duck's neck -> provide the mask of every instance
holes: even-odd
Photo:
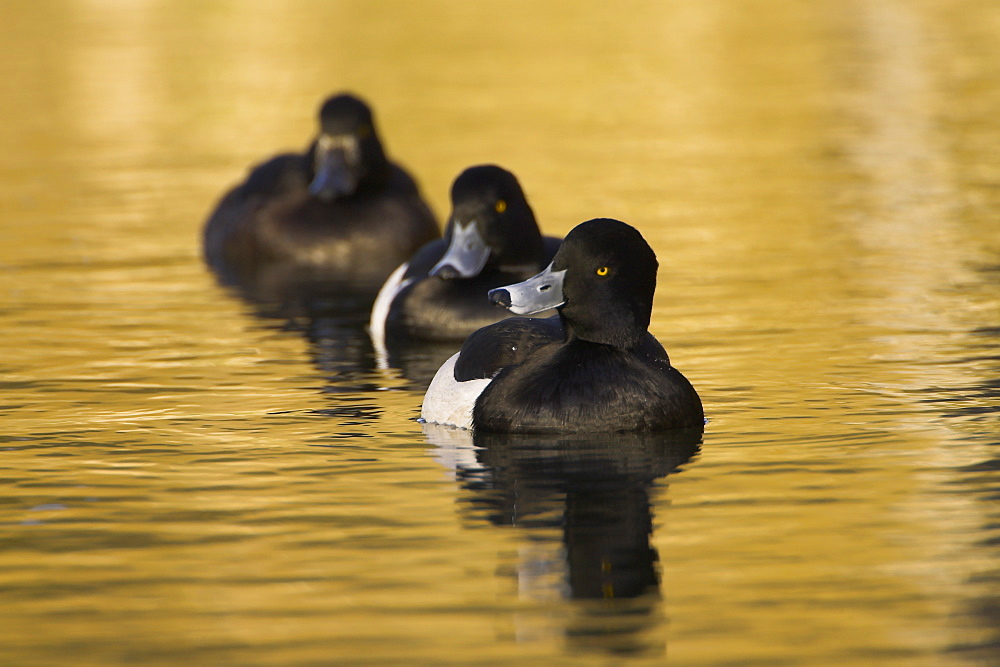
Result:
[[[582,342],[598,344],[624,350],[633,350],[641,344],[645,331],[639,331],[629,322],[614,321],[602,322],[600,328],[588,327],[566,317],[560,308],[559,316],[562,326],[566,343]]]
[[[530,277],[538,272],[544,259],[545,250],[542,236],[532,212],[527,202],[515,202],[511,204],[512,211],[508,221],[508,228],[504,237],[495,241],[490,263],[502,271],[513,274],[525,274],[525,278]]]

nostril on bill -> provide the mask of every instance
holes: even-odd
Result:
[[[432,275],[440,277],[444,279],[453,279],[459,276],[458,270],[450,264],[445,264],[434,271]]]
[[[505,289],[499,288],[490,291],[488,294],[490,302],[495,305],[509,308],[512,304],[510,293]]]

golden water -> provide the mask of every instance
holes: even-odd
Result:
[[[990,0],[769,0],[684,2],[217,2],[45,0],[6,3],[0,36],[0,543],[0,664],[66,664],[597,663],[620,659],[673,664],[995,664],[1000,661],[1000,146],[1000,5]],[[270,317],[217,286],[199,260],[199,226],[218,195],[259,158],[307,143],[323,95],[353,89],[373,102],[388,151],[414,172],[441,217],[452,178],[470,163],[496,162],[517,172],[547,233],[561,234],[588,217],[615,216],[641,228],[661,262],[652,329],[700,392],[710,420],[699,452],[685,463],[641,445],[605,456],[627,473],[608,496],[589,496],[567,480],[587,462],[485,454],[420,428],[420,387],[398,371],[376,369],[368,341],[341,322]],[[638,598],[582,599],[570,583],[593,569],[588,543],[623,545],[649,529],[659,584]]]

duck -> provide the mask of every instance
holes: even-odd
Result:
[[[319,107],[319,132],[305,153],[282,153],[253,167],[245,180],[225,193],[209,216],[203,228],[204,259],[227,282],[247,281],[268,270],[328,275],[347,284],[371,286],[372,295],[396,267],[426,243],[441,236],[438,223],[412,175],[388,158],[377,131],[370,105],[356,95],[344,92],[330,96]]]
[[[380,290],[372,309],[369,327],[376,350],[385,348],[387,340],[451,342],[460,343],[475,330],[514,314],[495,308],[487,298],[488,290],[534,276],[551,261],[561,242],[559,238],[542,235],[532,209],[516,176],[510,171],[494,164],[480,164],[464,169],[453,181],[450,193],[451,210],[444,238],[427,243],[409,260],[396,269]]]
[[[438,370],[425,393],[421,411],[422,421],[483,432],[553,434],[563,433],[652,432],[705,427],[704,411],[699,395],[686,377],[672,365],[666,350],[649,331],[658,263],[654,252],[638,230],[622,221],[599,217],[576,226],[566,236],[550,264],[538,274],[522,282],[490,290],[489,301],[518,315],[528,315],[555,308],[556,314],[548,318],[513,317],[476,330]]]

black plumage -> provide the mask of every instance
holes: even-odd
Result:
[[[305,154],[282,154],[255,167],[244,182],[229,190],[209,217],[204,228],[204,255],[208,264],[227,282],[239,284],[258,279],[262,273],[300,273],[323,276],[370,287],[373,293],[389,274],[423,244],[439,236],[437,224],[412,177],[403,168],[388,159],[377,134],[369,105],[352,95],[342,94],[329,98],[320,109],[320,132]]]
[[[484,328],[468,338],[456,362],[454,379],[493,378],[476,400],[472,413],[472,426],[477,431],[541,433],[629,431],[645,432],[704,426],[704,414],[700,399],[689,381],[673,367],[665,350],[648,331],[657,271],[656,256],[637,230],[619,221],[598,218],[581,224],[569,233],[552,262],[551,272],[562,272],[560,289],[532,282],[552,305],[559,303],[557,317],[549,320],[511,319]],[[510,303],[509,295],[495,294],[496,299],[503,297]]]

